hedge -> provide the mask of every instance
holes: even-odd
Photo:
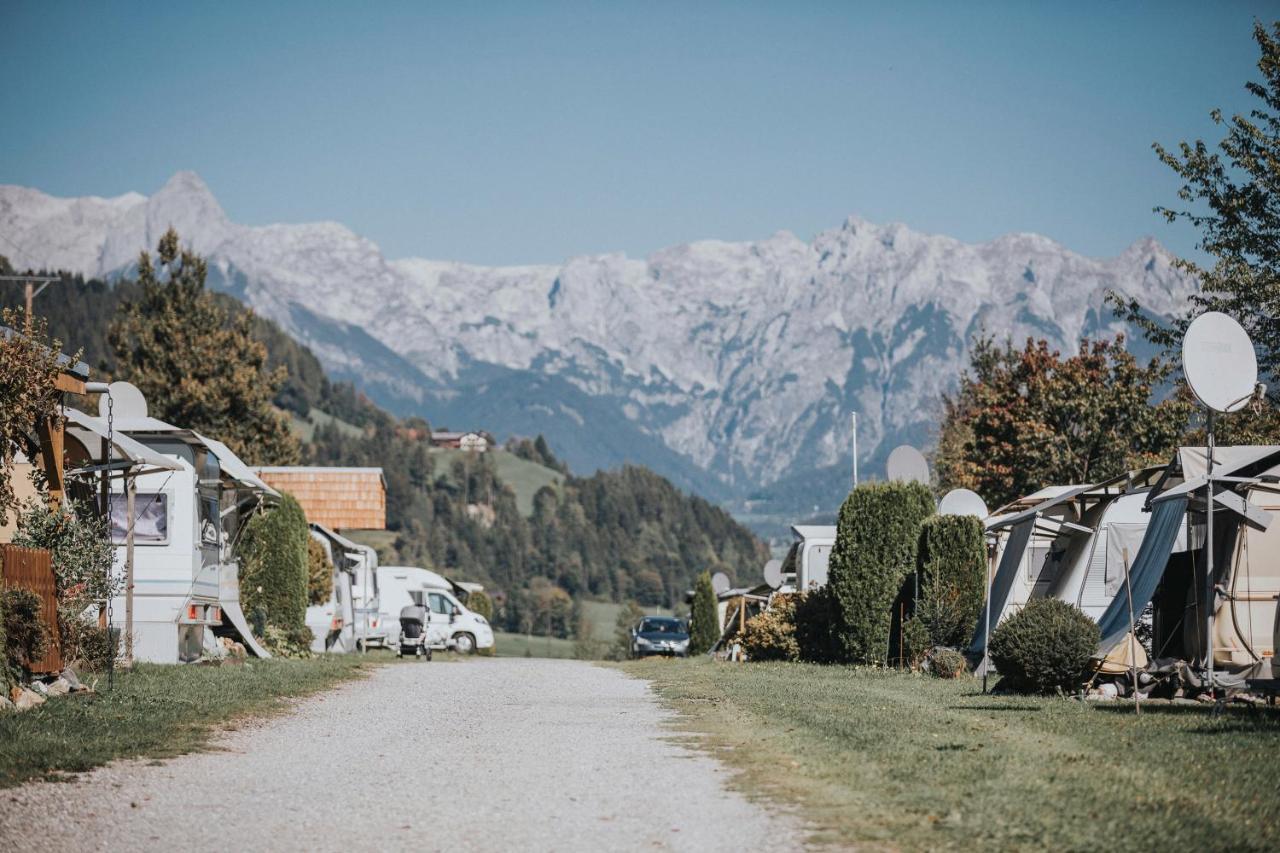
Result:
[[[921,524],[934,512],[934,498],[927,487],[918,483],[889,482],[860,485],[851,492],[840,509],[836,540],[830,559],[829,582],[834,613],[833,651],[840,663],[881,663],[887,660],[892,606],[906,577],[914,571]]]
[[[247,612],[261,611],[268,626],[273,626],[288,634],[304,627],[309,585],[309,532],[305,516],[298,502],[290,494],[282,493],[280,504],[252,518],[246,526],[237,548],[240,564],[241,597]]]
[[[713,587],[710,572],[704,571],[698,577],[695,583],[694,595],[691,607],[691,615],[689,655],[699,655],[707,653],[720,637],[717,597]]]
[[[963,646],[971,637],[981,611],[985,589],[986,553],[982,521],[972,516],[947,515],[930,518],[921,526],[918,551],[919,597],[915,606],[915,616],[927,630],[929,645],[958,648]]]

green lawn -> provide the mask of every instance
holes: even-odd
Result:
[[[1197,850],[1278,850],[1280,840],[1280,709],[1232,708],[1216,719],[1205,707],[1146,706],[1139,718],[1130,706],[1081,704],[1071,700],[983,695],[976,680],[943,681],[922,675],[795,664],[735,664],[651,660],[623,664],[624,671],[651,680],[660,695],[683,715],[681,726],[739,771],[735,783],[759,799],[790,804],[816,827],[815,840],[889,849]]]
[[[487,452],[494,466],[498,479],[513,489],[516,495],[517,507],[521,515],[530,516],[533,510],[533,495],[544,486],[551,486],[559,492],[564,477],[559,472],[500,449],[492,449]],[[463,450],[438,448],[431,451],[436,460],[436,472],[450,474],[454,460],[465,459],[467,454]]]
[[[505,657],[575,658],[575,641],[556,638],[550,638],[502,632],[495,632],[495,642],[496,656]]]
[[[97,678],[99,692],[58,697],[30,711],[0,715],[0,788],[14,786],[30,779],[87,771],[117,758],[167,758],[202,748],[216,730],[227,727],[244,715],[268,713],[284,708],[286,699],[308,695],[363,674],[371,662],[355,654],[300,660],[273,659],[223,667],[139,665],[129,672],[117,672],[114,689],[106,690],[106,676],[84,676],[86,684]]]

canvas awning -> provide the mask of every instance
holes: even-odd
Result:
[[[121,469],[128,468],[133,475],[165,471],[183,470],[185,464],[150,449],[118,430],[109,430],[106,422],[69,407],[65,411],[68,421],[65,430],[94,454],[101,442],[110,436],[111,452],[110,464]]]
[[[988,594],[988,602],[980,613],[977,626],[969,648],[974,655],[985,655],[988,632],[987,627],[988,618],[998,621],[1007,602],[1024,555],[1031,538],[1035,522],[1035,516],[1031,515],[1015,525],[1011,530]]]
[[[1187,495],[1169,497],[1156,503],[1136,558],[1129,570],[1129,581],[1134,618],[1140,615],[1150,602],[1163,575],[1183,524],[1188,505]],[[1129,632],[1130,596],[1116,594],[1099,621],[1102,638],[1098,648],[1099,656],[1106,656]]]

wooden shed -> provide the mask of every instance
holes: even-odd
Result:
[[[260,478],[276,490],[292,494],[300,503],[309,522],[317,523],[333,529],[386,529],[386,488],[382,469],[374,467],[364,468],[308,466],[283,467],[263,467],[255,469]]]

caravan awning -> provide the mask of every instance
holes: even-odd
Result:
[[[280,497],[279,493],[264,482],[223,443],[206,437],[198,433],[194,433],[199,440],[216,456],[224,473],[242,485],[248,490],[255,491],[275,497]]]
[[[970,644],[970,650],[977,655],[985,655],[987,634],[987,625],[988,616],[997,622],[1007,602],[1026,550],[1029,545],[1036,518],[1032,516],[1025,519],[1012,528],[996,573],[988,593],[988,602],[980,613],[974,636]]]
[[[110,463],[123,468],[127,467],[134,475],[164,471],[178,471],[185,467],[183,463],[152,450],[118,430],[109,430],[106,422],[69,407],[65,412],[68,420],[66,431],[84,445],[92,455],[97,451],[97,446],[110,435],[111,449]]]
[[[1014,527],[1027,521],[1036,519],[1048,510],[1068,502],[1096,487],[1090,485],[1067,487],[1050,497],[1021,512],[1016,513],[1001,517],[987,525],[987,531],[991,531]]]
[[[1132,601],[1132,611],[1135,618],[1142,613],[1150,602],[1163,575],[1183,524],[1188,505],[1188,498],[1183,495],[1157,502],[1133,565],[1129,571],[1129,582]],[[1129,633],[1129,596],[1117,594],[1112,600],[1099,621],[1101,640],[1098,650],[1099,655],[1104,657]]]

